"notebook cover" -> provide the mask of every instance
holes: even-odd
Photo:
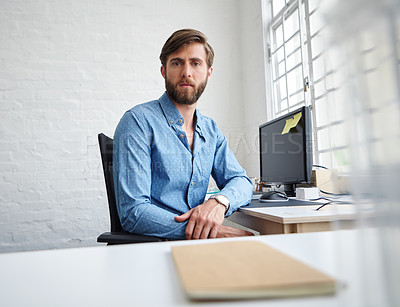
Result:
[[[210,299],[236,299],[266,297],[278,297],[333,294],[335,290],[335,280],[329,276],[261,242],[253,241],[234,241],[230,242],[210,243],[185,246],[172,246],[172,254],[177,271],[184,289],[189,298],[205,300]]]

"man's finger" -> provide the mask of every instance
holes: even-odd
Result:
[[[211,230],[209,234],[209,238],[216,238],[218,233],[218,228],[219,230],[220,225],[215,225],[215,226],[211,228]]]
[[[195,227],[192,235],[192,239],[199,239],[205,225],[205,220],[203,216],[197,216],[195,219],[193,215],[192,219],[196,221],[195,223]],[[208,233],[207,234],[208,236]]]
[[[179,222],[183,222],[190,218],[191,214],[192,216],[193,210],[194,209],[192,209],[187,212],[181,215],[177,216],[174,217],[175,221]]]
[[[196,222],[196,214],[192,214],[186,227],[185,232],[186,239],[188,240],[192,239],[193,233],[194,228],[195,230]]]
[[[210,224],[207,224],[203,227],[202,231],[200,235],[200,239],[207,239],[209,236],[210,231],[211,227],[211,225]]]

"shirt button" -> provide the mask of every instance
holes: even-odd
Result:
[[[182,134],[180,134],[180,137],[183,138],[185,136]]]
[[[172,124],[173,122],[171,119],[170,123]]]
[[[195,185],[194,184],[194,182],[191,182],[191,186]]]
[[[182,119],[179,119],[179,123],[182,123]]]

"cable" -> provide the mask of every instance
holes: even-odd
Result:
[[[328,171],[328,168],[324,166],[318,165],[313,165],[313,167],[322,168],[323,169],[327,169]]]
[[[349,193],[333,193],[324,191],[320,189],[321,193],[323,193],[329,195],[337,196],[341,196],[352,195]]]
[[[333,202],[329,202],[324,204],[323,204],[319,207],[316,209],[314,210],[316,211],[320,210],[322,208],[327,205],[332,203]]]
[[[354,202],[344,201],[330,201],[327,203],[323,204],[319,207],[316,209],[314,210],[317,211],[325,206],[329,204],[337,203],[338,204],[354,204]],[[320,198],[323,199],[325,198]]]

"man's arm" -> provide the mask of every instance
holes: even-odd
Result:
[[[236,237],[243,236],[253,236],[255,235],[251,232],[241,229],[231,227],[227,226],[221,225],[218,230],[217,237],[218,238]]]
[[[223,195],[229,199],[230,205],[228,212],[226,212],[225,216],[229,216],[240,207],[246,205],[251,202],[253,184],[246,174],[245,170],[240,165],[237,161],[233,153],[230,149],[225,138],[222,133],[218,130],[218,135],[219,145],[216,152],[213,166],[212,175],[217,185],[220,190],[219,194]]]
[[[186,223],[177,223],[174,219],[175,213],[169,211],[156,205],[151,203],[151,149],[152,133],[145,124],[141,122],[140,113],[136,114],[132,110],[125,113],[117,127],[114,138],[114,145],[113,162],[114,184],[118,211],[122,227],[126,231],[141,234],[169,238],[181,239],[185,238],[185,233]]]
[[[182,215],[175,217],[176,221],[181,222],[188,221],[185,233],[186,239],[199,239],[221,237],[238,236],[251,235],[253,234],[243,230],[236,229],[222,225],[225,216],[229,216],[231,214],[241,206],[248,204],[251,200],[252,192],[252,185],[251,181],[246,175],[244,169],[240,166],[229,147],[225,138],[218,129],[218,141],[214,159],[212,174],[220,190],[219,194],[226,196],[230,200],[230,205],[228,210],[225,215],[225,207],[217,202],[215,199],[210,199],[201,205],[194,208]]]

